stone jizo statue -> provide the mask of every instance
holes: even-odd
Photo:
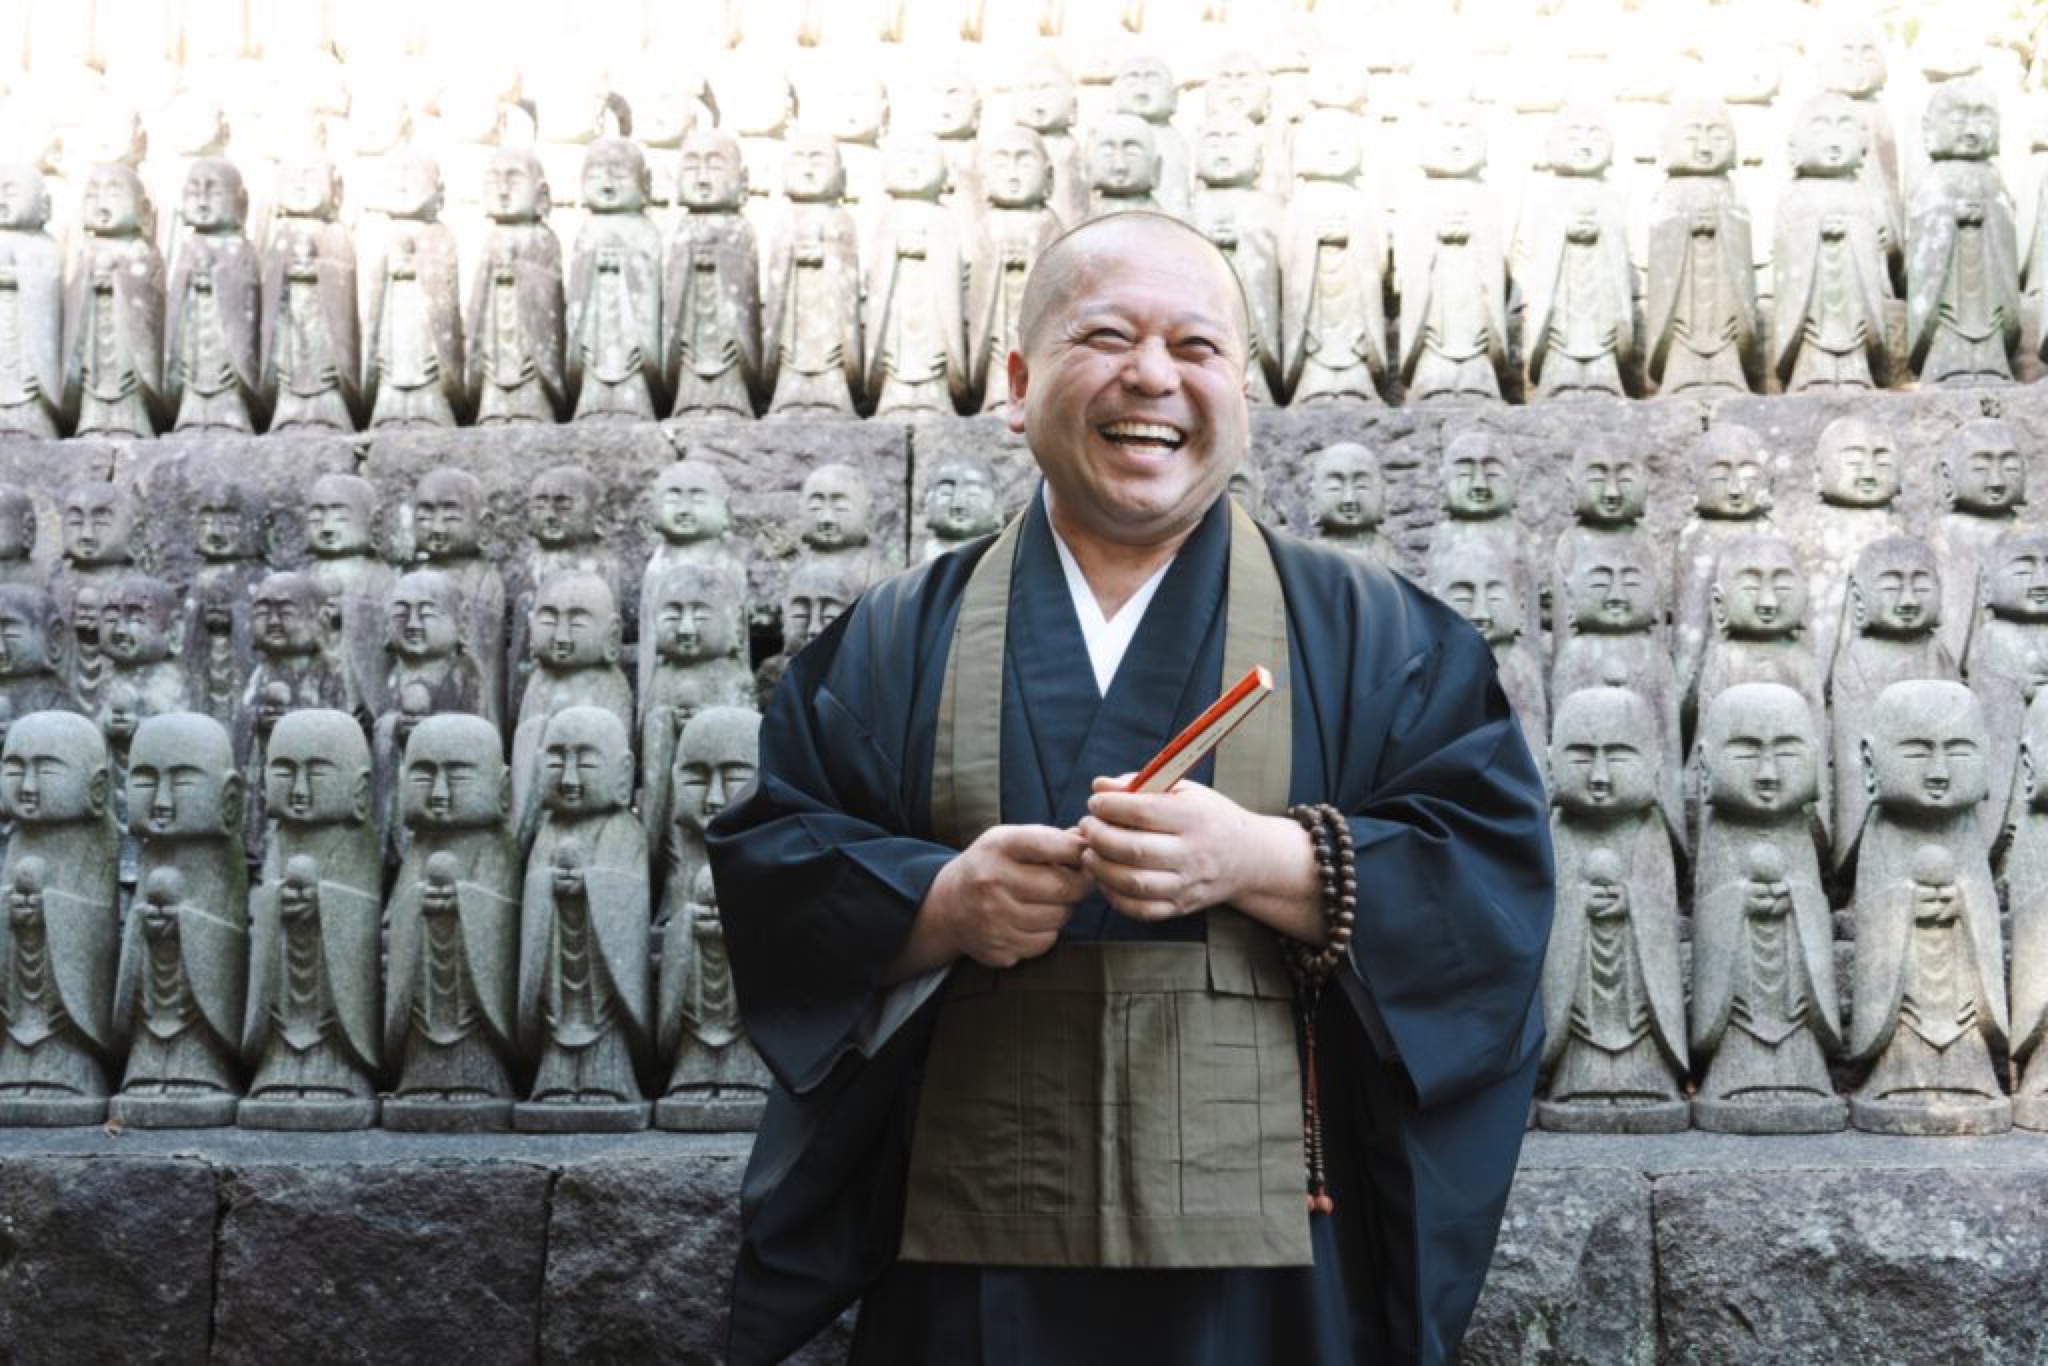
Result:
[[[925,495],[925,527],[929,533],[921,559],[930,560],[999,529],[1003,517],[993,471],[985,459],[963,453],[944,457],[932,473]]]
[[[1795,118],[1791,146],[1793,180],[1778,204],[1773,245],[1774,306],[1770,353],[1772,367],[1785,392],[1883,388],[1890,380],[1896,357],[1888,328],[1893,295],[1887,255],[1894,238],[1860,174],[1865,164],[1864,118],[1848,97],[1829,93],[1807,102]]]
[[[541,471],[528,490],[525,505],[526,527],[532,543],[514,577],[519,587],[514,599],[507,648],[513,671],[507,711],[515,713],[532,665],[527,631],[537,588],[559,573],[592,573],[604,580],[616,604],[625,600],[623,573],[616,553],[602,538],[599,521],[602,487],[590,472],[577,465],[560,465]]]
[[[1815,452],[1821,502],[1800,539],[1811,565],[1810,614],[1817,657],[1827,662],[1833,658],[1850,569],[1864,548],[1882,537],[1902,534],[1906,530],[1899,504],[1901,490],[1898,449],[1890,432],[1872,420],[1854,415],[1834,419],[1822,432]]]
[[[1291,402],[1375,402],[1387,367],[1387,334],[1382,297],[1386,246],[1375,207],[1359,187],[1360,151],[1349,124],[1331,111],[1319,111],[1306,119],[1295,138],[1295,186],[1284,216],[1280,254],[1282,290],[1280,345],[1283,387]]]
[[[259,314],[263,271],[245,232],[249,198],[239,170],[224,158],[208,157],[194,162],[186,174],[180,217],[185,228],[167,285],[168,329],[164,370],[165,402],[175,428],[248,433],[258,428],[262,417]]]
[[[1453,437],[1444,449],[1441,461],[1442,518],[1432,527],[1427,561],[1430,581],[1441,581],[1461,566],[1463,556],[1487,546],[1499,550],[1500,562],[1515,566],[1516,588],[1524,603],[1522,618],[1532,644],[1538,642],[1541,621],[1540,592],[1543,580],[1529,534],[1516,517],[1516,468],[1514,451],[1507,438],[1491,431],[1475,430]]]
[[[398,571],[379,556],[375,537],[380,499],[371,482],[353,474],[328,474],[314,480],[306,495],[306,539],[311,558],[307,571],[328,594],[340,614],[339,656],[347,671],[356,698],[374,715],[385,709],[384,607]]]
[[[1982,560],[1979,612],[1971,627],[1961,671],[1982,706],[1992,735],[2004,737],[2019,735],[2030,699],[2048,680],[2048,531],[2015,529],[1993,542]],[[2018,748],[1999,743],[1989,756],[1991,800],[1985,806],[1986,836],[1996,840],[2004,811],[2000,796],[2012,792]]]
[[[843,205],[845,177],[836,144],[826,134],[804,133],[789,139],[784,160],[785,214],[764,253],[763,326],[771,416],[844,416],[852,414],[863,368],[858,247],[854,220]]]
[[[523,834],[529,833],[545,791],[541,786],[542,738],[549,717],[572,706],[594,707],[611,713],[627,728],[634,722],[631,688],[619,666],[623,633],[615,598],[603,579],[587,572],[563,572],[542,582],[528,621],[529,650],[535,668],[525,690],[518,715],[512,750],[514,808]]]
[[[1155,126],[1136,114],[1120,113],[1107,116],[1094,129],[1088,143],[1087,170],[1090,199],[1088,217],[1093,218],[1124,211],[1169,211],[1162,198],[1163,158]]]
[[[348,432],[359,426],[361,370],[355,251],[352,233],[339,221],[342,187],[336,166],[323,155],[306,152],[279,167],[277,210],[263,254],[262,380],[266,399],[272,406],[272,431],[294,428]]]
[[[1530,639],[1529,625],[1523,616],[1527,598],[1516,582],[1517,561],[1496,544],[1476,545],[1454,562],[1436,560],[1430,588],[1470,623],[1488,642],[1496,663],[1498,678],[1534,755],[1547,756],[1548,732],[1548,680],[1542,655]]]
[[[1911,362],[1923,385],[2009,383],[2021,330],[2019,262],[2012,202],[1994,160],[1998,150],[1998,112],[1994,92],[1980,80],[1964,79],[1943,83],[1930,95],[1922,124],[1930,163],[1916,180],[1906,211],[1907,347]]]
[[[154,240],[154,212],[137,172],[122,163],[96,165],[86,179],[80,223],[82,234],[71,269],[64,312],[64,409],[75,413],[76,435],[145,439],[168,426],[170,418],[163,382],[166,293],[163,262]]]
[[[1392,569],[1399,567],[1396,547],[1382,529],[1386,511],[1384,482],[1379,460],[1368,447],[1354,442],[1337,442],[1314,452],[1311,465],[1311,507],[1319,540]]]
[[[1006,358],[1018,339],[1017,324],[1024,286],[1031,265],[1068,222],[1053,206],[1058,169],[1047,141],[1027,126],[992,130],[983,142],[979,176],[985,203],[978,217],[969,265],[966,323],[969,402],[985,412],[999,410],[1007,403]]]
[[[1258,130],[1244,117],[1211,115],[1201,130],[1196,149],[1197,186],[1191,202],[1190,221],[1229,259],[1242,287],[1250,317],[1254,361],[1251,371],[1251,394],[1256,402],[1271,402],[1281,373],[1280,207],[1276,199],[1261,188],[1262,146]]]
[[[1187,143],[1173,123],[1178,104],[1178,85],[1168,64],[1154,56],[1140,54],[1125,61],[1115,72],[1111,92],[1113,113],[1097,125],[1099,130],[1113,120],[1136,119],[1150,127],[1159,165],[1152,184],[1159,208],[1176,216],[1186,215],[1192,167]]]
[[[1732,423],[1716,424],[1695,441],[1691,454],[1695,475],[1693,512],[1679,532],[1675,555],[1674,596],[1675,662],[1681,677],[1693,677],[1710,633],[1709,597],[1721,551],[1731,540],[1771,531],[1772,498],[1768,452],[1762,437],[1751,428]]]
[[[1735,163],[1735,128],[1727,107],[1717,100],[1692,99],[1674,106],[1665,127],[1662,159],[1667,178],[1651,208],[1645,312],[1648,376],[1662,393],[1708,397],[1745,393],[1762,384],[1763,342],[1755,293],[1754,256],[1749,213],[1737,197],[1730,175]]]
[[[2011,920],[2011,1053],[2024,1063],[2013,1090],[2014,1123],[2030,1130],[2048,1129],[2048,1068],[2040,1061],[2044,1026],[2048,1026],[2048,779],[2048,695],[2037,691],[2029,704],[2021,727],[2016,776],[2003,824],[2004,849],[1998,872],[2006,890]]]
[[[649,420],[669,409],[663,372],[663,276],[660,232],[646,210],[651,183],[645,158],[636,143],[620,136],[592,141],[585,155],[581,189],[586,215],[571,256],[566,299],[566,383],[575,395],[573,415],[577,420]]]
[[[1954,657],[1962,661],[1973,622],[1980,568],[1985,553],[1995,541],[2018,528],[2027,493],[2027,458],[2020,452],[2017,431],[2002,419],[1978,418],[1962,424],[1943,446],[1938,469],[1946,510],[1938,516],[1929,538],[1942,565],[1944,590],[1941,638]]]
[[[663,304],[666,382],[674,394],[674,416],[751,418],[765,397],[759,255],[755,227],[739,212],[747,194],[746,167],[736,140],[717,129],[695,129],[684,138],[678,157],[677,199],[683,211],[668,242]]]
[[[57,436],[65,398],[63,327],[65,292],[61,252],[48,230],[51,208],[47,183],[34,165],[0,161],[0,434],[48,438]]]
[[[1565,581],[1574,560],[1584,551],[1618,545],[1651,556],[1651,544],[1641,524],[1647,505],[1650,482],[1648,463],[1639,449],[1628,441],[1605,432],[1594,432],[1578,443],[1573,452],[1570,478],[1575,522],[1561,533],[1552,551],[1552,601],[1563,604],[1567,597]],[[1569,635],[1573,625],[1570,612],[1559,612],[1558,632]],[[1656,626],[1660,627],[1668,604],[1661,600],[1653,605]]]
[[[546,221],[551,204],[546,176],[532,151],[505,148],[494,155],[486,173],[484,207],[492,225],[485,236],[478,265],[473,274],[465,312],[466,364],[465,386],[474,401],[478,425],[555,422],[568,415],[568,382],[564,371],[565,311],[562,259],[559,241]]]
[[[1593,394],[1618,396],[1635,391],[1642,360],[1641,331],[1622,198],[1605,180],[1613,158],[1613,135],[1604,117],[1589,108],[1573,107],[1558,113],[1548,141],[1546,155],[1550,179],[1531,190],[1514,251],[1515,273],[1525,293],[1522,352],[1533,397]]]
[[[446,196],[439,164],[418,152],[404,152],[390,160],[383,200],[384,228],[365,255],[360,280],[364,295],[364,387],[370,428],[449,428],[470,414],[470,396],[466,393],[461,283],[455,234],[439,217]]]
[[[497,724],[504,714],[507,594],[504,579],[495,562],[483,552],[482,539],[486,497],[481,480],[466,470],[442,467],[423,475],[415,489],[412,505],[414,539],[422,566],[447,576],[456,585],[461,639],[482,680],[478,712]]]
[[[1395,248],[1396,285],[1402,301],[1397,367],[1410,399],[1499,399],[1511,385],[1506,312],[1506,248],[1498,199],[1482,179],[1487,157],[1486,140],[1474,109],[1456,105],[1438,112],[1425,134],[1420,158],[1424,179],[1403,206]]]
[[[865,301],[861,332],[867,352],[862,382],[878,416],[919,417],[951,416],[968,389],[966,337],[961,286],[966,272],[957,215],[939,202],[947,182],[946,156],[937,138],[895,138],[883,154],[883,189],[886,196],[867,253],[864,279]]]
[[[0,483],[0,585],[19,583],[41,586],[45,581],[44,570],[34,559],[37,537],[37,514],[33,498],[26,489],[14,484]]]
[[[68,622],[50,593],[33,584],[0,584],[0,697],[14,718],[40,711],[83,711],[61,668],[69,640]]]
[[[267,571],[264,562],[267,517],[264,496],[257,490],[218,467],[201,476],[195,491],[197,511],[191,535],[201,558],[183,602],[182,635],[193,706],[230,729],[256,658],[250,615],[250,593]]]
[[[700,711],[713,706],[751,706],[754,699],[753,678],[746,661],[742,580],[712,565],[687,563],[671,566],[648,588],[648,630],[642,635],[642,653],[653,656],[639,693],[639,720],[642,816],[653,848],[667,836],[669,776],[679,737],[688,721]]]

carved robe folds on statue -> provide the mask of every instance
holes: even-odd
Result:
[[[1650,375],[1662,393],[1743,393],[1762,383],[1762,363],[1749,218],[1725,176],[1687,176],[1670,179],[1657,197],[1650,229],[1648,289],[1646,312]]]
[[[381,250],[367,262],[364,273],[370,293],[365,326],[368,349],[365,368],[365,386],[371,427],[452,427],[467,414],[456,245],[452,230],[438,222],[393,218],[379,242]]]
[[[1601,393],[1620,397],[1631,389],[1639,355],[1633,269],[1629,257],[1624,213],[1617,194],[1597,181],[1575,176],[1555,178],[1532,207],[1532,223],[1524,239],[1520,280],[1526,292],[1523,353],[1534,397],[1548,397],[1569,393]]]
[[[60,250],[46,229],[50,205],[42,176],[30,166],[0,163],[0,434],[57,437],[63,389],[63,268]]]

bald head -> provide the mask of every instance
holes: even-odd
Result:
[[[1040,348],[1047,325],[1063,315],[1077,299],[1079,287],[1119,261],[1170,249],[1207,261],[1227,286],[1225,293],[1232,302],[1232,316],[1229,320],[1238,356],[1249,356],[1249,312],[1243,289],[1226,256],[1198,230],[1175,218],[1148,210],[1110,214],[1083,223],[1054,240],[1033,263],[1019,309],[1020,348],[1028,358]]]

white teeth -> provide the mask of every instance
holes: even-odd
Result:
[[[1115,440],[1134,440],[1155,442],[1177,446],[1186,438],[1181,430],[1171,425],[1138,421],[1118,421],[1106,424],[1100,429],[1105,436]]]

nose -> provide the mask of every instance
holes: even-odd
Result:
[[[1774,784],[1779,780],[1779,764],[1775,755],[1765,752],[1760,756],[1757,771],[1757,778],[1761,781]]]
[[[1756,598],[1756,607],[1760,610],[1774,612],[1780,605],[1778,592],[1775,588],[1768,586],[1759,588]]]
[[[707,817],[722,811],[727,801],[727,789],[723,777],[714,771],[709,777],[704,800],[704,809]]]
[[[1127,355],[1122,378],[1124,386],[1131,391],[1149,396],[1162,396],[1178,389],[1178,373],[1168,353],[1164,339],[1155,336],[1143,339]]]
[[[161,820],[169,820],[175,813],[175,806],[172,796],[172,788],[168,782],[160,782],[156,788],[155,795],[150,807],[150,814]]]
[[[1946,780],[1950,775],[1950,765],[1947,755],[1937,748],[1929,755],[1926,772],[1929,778]]]
[[[449,803],[451,796],[450,786],[446,774],[441,772],[436,772],[431,786],[430,795],[431,802],[437,806],[445,806]]]
[[[289,789],[291,798],[295,802],[310,800],[310,784],[308,772],[302,767],[293,776]]]
[[[1611,776],[1608,761],[1604,755],[1596,753],[1593,758],[1590,773],[1590,782],[1596,788],[1604,788],[1609,785]]]

